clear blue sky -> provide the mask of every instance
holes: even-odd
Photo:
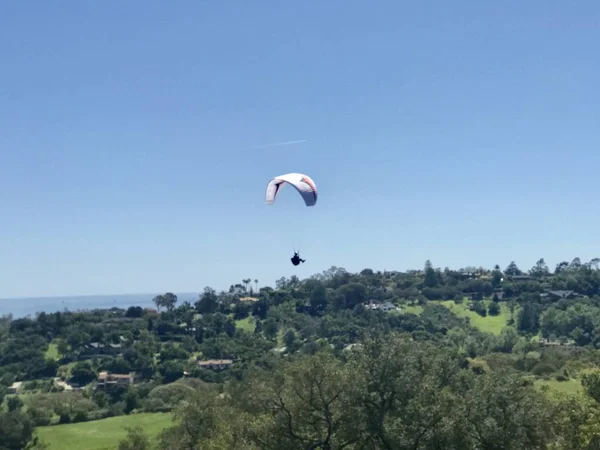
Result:
[[[430,258],[435,266],[506,265],[513,259],[525,270],[543,256],[552,268],[557,262],[579,256],[585,261],[600,255],[598,173],[600,164],[600,2],[596,1],[422,2],[380,1],[198,1],[132,2],[6,2],[0,15],[0,297],[202,290],[207,284],[221,290],[247,276],[269,285],[282,276],[308,276],[336,265],[351,270],[416,268]],[[271,208],[264,205],[264,188],[272,176],[292,171],[311,174],[321,192],[317,207],[307,209],[290,189]],[[294,244],[299,246],[308,263],[295,269],[289,262]],[[274,147],[248,148],[289,141],[305,142]]]

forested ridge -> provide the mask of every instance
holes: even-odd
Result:
[[[577,258],[548,268],[542,257],[531,269],[521,269],[512,261],[507,267],[442,269],[427,261],[422,269],[403,272],[365,269],[356,274],[336,267],[306,279],[280,278],[274,287],[258,287],[258,280],[247,278],[220,293],[207,286],[194,304],[179,301],[171,292],[155,297],[155,309],[137,307],[88,311],[45,313],[25,318],[4,317],[0,321],[0,449],[44,448],[48,444],[37,438],[39,428],[149,412],[172,412],[171,426],[150,437],[151,429],[135,428],[114,448],[170,450],[197,449],[591,449],[600,447],[600,259],[584,262]]]

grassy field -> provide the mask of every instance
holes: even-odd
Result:
[[[78,362],[74,361],[59,367],[58,376],[63,376],[67,379],[71,377],[71,372],[73,368],[77,363]],[[92,362],[91,358],[83,360],[84,361]]]
[[[36,429],[37,435],[47,444],[49,450],[116,450],[119,441],[127,435],[126,427],[141,426],[151,439],[156,438],[164,428],[171,426],[171,413],[144,413],[127,416],[114,417],[96,421],[81,423],[60,425],[48,427],[40,427]]]
[[[59,358],[58,346],[53,342],[49,344],[49,347],[47,351],[46,350],[45,358],[49,359],[58,360]]]
[[[402,305],[400,306],[402,314],[403,313],[419,315],[423,310],[422,306],[418,305]]]
[[[248,332],[253,333],[255,329],[256,325],[255,319],[250,315],[244,319],[238,320],[236,322],[236,328],[242,329]]]
[[[499,335],[502,329],[507,326],[507,323],[510,318],[510,311],[507,303],[503,302],[499,302],[501,310],[499,316],[489,316],[483,317],[468,308],[469,303],[466,299],[462,304],[457,304],[453,301],[450,300],[446,301],[431,301],[443,305],[449,309],[459,317],[469,317],[472,325],[482,331],[497,335]],[[419,305],[401,305],[401,313],[410,313],[418,315],[423,311],[423,307]],[[485,300],[487,306],[492,300]],[[518,310],[515,310],[515,317],[517,317]]]
[[[539,379],[535,380],[534,383],[535,386],[540,389],[545,386],[549,387],[549,392],[553,392],[572,395],[579,396],[583,395],[584,391],[580,380],[575,378],[572,378],[567,381],[560,382],[554,379],[547,380]]]
[[[505,302],[499,302],[501,309],[499,316],[491,316],[488,314],[485,318],[475,312],[468,309],[468,303],[466,300],[461,304],[457,304],[450,300],[446,301],[442,301],[439,303],[450,309],[455,314],[460,317],[469,317],[472,325],[482,331],[493,334],[499,335],[503,327],[508,327],[507,322],[510,318],[510,312],[508,306]],[[485,302],[488,306],[490,302],[489,300]],[[517,315],[517,311],[515,311],[515,318]]]

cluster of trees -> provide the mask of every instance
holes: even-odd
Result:
[[[394,333],[369,333],[359,345],[339,356],[326,347],[311,355],[295,355],[287,359],[268,358],[247,369],[241,378],[219,385],[202,385],[175,409],[173,425],[162,432],[157,443],[152,443],[141,429],[133,429],[120,444],[119,450],[237,449],[446,449],[450,450],[503,449],[589,449],[598,444],[600,411],[600,370],[587,370],[581,375],[586,397],[578,400],[568,397],[551,397],[535,388],[516,371],[505,367],[495,370],[477,370],[457,347],[442,348],[430,342],[415,342],[408,334]]]
[[[473,431],[466,398],[477,398],[478,389],[512,389],[523,384],[520,394],[546,412],[552,410],[530,385],[531,377],[568,381],[598,363],[600,304],[600,272],[597,259],[584,264],[576,258],[549,271],[542,258],[526,275],[514,262],[505,269],[468,268],[456,270],[434,268],[429,260],[423,269],[405,272],[363,270],[355,274],[336,267],[307,279],[282,278],[272,287],[253,288],[250,277],[220,293],[207,286],[194,304],[179,301],[172,292],[154,298],[158,313],[138,307],[80,312],[39,313],[35,318],[0,319],[0,410],[0,437],[10,426],[26,442],[34,436],[34,426],[90,420],[142,411],[169,411],[176,407],[178,426],[194,414],[203,414],[198,435],[176,447],[176,429],[162,441],[172,449],[193,448],[193,439],[212,442],[213,448],[245,448],[279,448],[280,444],[308,448],[322,438],[321,448],[343,448],[342,422],[349,422],[347,448],[490,448],[484,435],[459,445],[459,440],[483,431]],[[408,402],[412,393],[396,392],[380,419],[388,431],[357,423],[375,413],[361,403],[378,396],[372,385],[364,386],[350,375],[373,365],[377,346],[381,353],[393,348],[399,360],[392,364],[391,387],[396,376],[427,380],[427,373],[440,358],[450,358],[459,369],[447,383],[430,391],[433,410],[452,415],[427,431],[409,424],[423,415],[432,419],[425,404]],[[293,395],[294,385],[283,381],[308,377],[317,362],[340,377],[339,389],[348,389],[335,398],[342,418],[328,437],[317,431],[293,431],[286,410],[260,409],[259,398],[275,399],[268,389],[284,386],[301,421],[316,421],[295,395],[313,398],[315,386],[299,384],[302,388]],[[499,314],[504,303],[511,312],[506,328],[497,336],[481,332],[438,301],[451,300],[462,304],[467,297],[472,310],[483,316]],[[100,371],[123,374],[135,372],[136,384],[95,389],[96,380]],[[220,373],[199,367],[197,359],[233,359],[233,367]],[[389,313],[365,307],[369,303],[391,302],[402,307],[418,307],[418,313]],[[26,382],[23,387],[29,394],[20,405],[6,395],[7,387],[17,380]],[[552,340],[574,342],[576,353],[566,347],[541,347],[530,338],[537,334]],[[512,448],[536,448],[532,442],[513,430]],[[549,435],[539,427],[543,442],[560,442],[559,428],[554,421]],[[83,389],[66,393],[51,380],[55,376]],[[568,290],[579,294],[558,299],[544,294],[552,290]],[[132,430],[128,445],[145,439],[140,430]],[[0,448],[13,449],[22,444],[7,444],[0,439]],[[411,366],[401,352],[413,355],[416,366]],[[188,395],[191,390],[199,392],[196,405]],[[525,431],[542,425],[522,422]],[[184,396],[188,401],[181,411],[178,404]],[[368,334],[375,328],[380,333],[376,339]],[[222,411],[224,416],[206,415],[211,411]],[[58,359],[48,350],[52,344],[57,351]],[[288,425],[288,436],[277,427]],[[437,404],[447,395],[448,404]]]

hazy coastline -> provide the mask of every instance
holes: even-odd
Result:
[[[64,310],[75,311],[80,310],[103,309],[114,307],[123,308],[127,308],[131,306],[154,307],[152,300],[158,293],[153,294],[127,294],[105,295],[67,296],[12,298],[0,299],[0,315],[12,314],[14,318],[33,316],[39,312],[51,313]],[[193,304],[198,298],[199,293],[174,293],[178,296],[179,302],[187,301]]]

